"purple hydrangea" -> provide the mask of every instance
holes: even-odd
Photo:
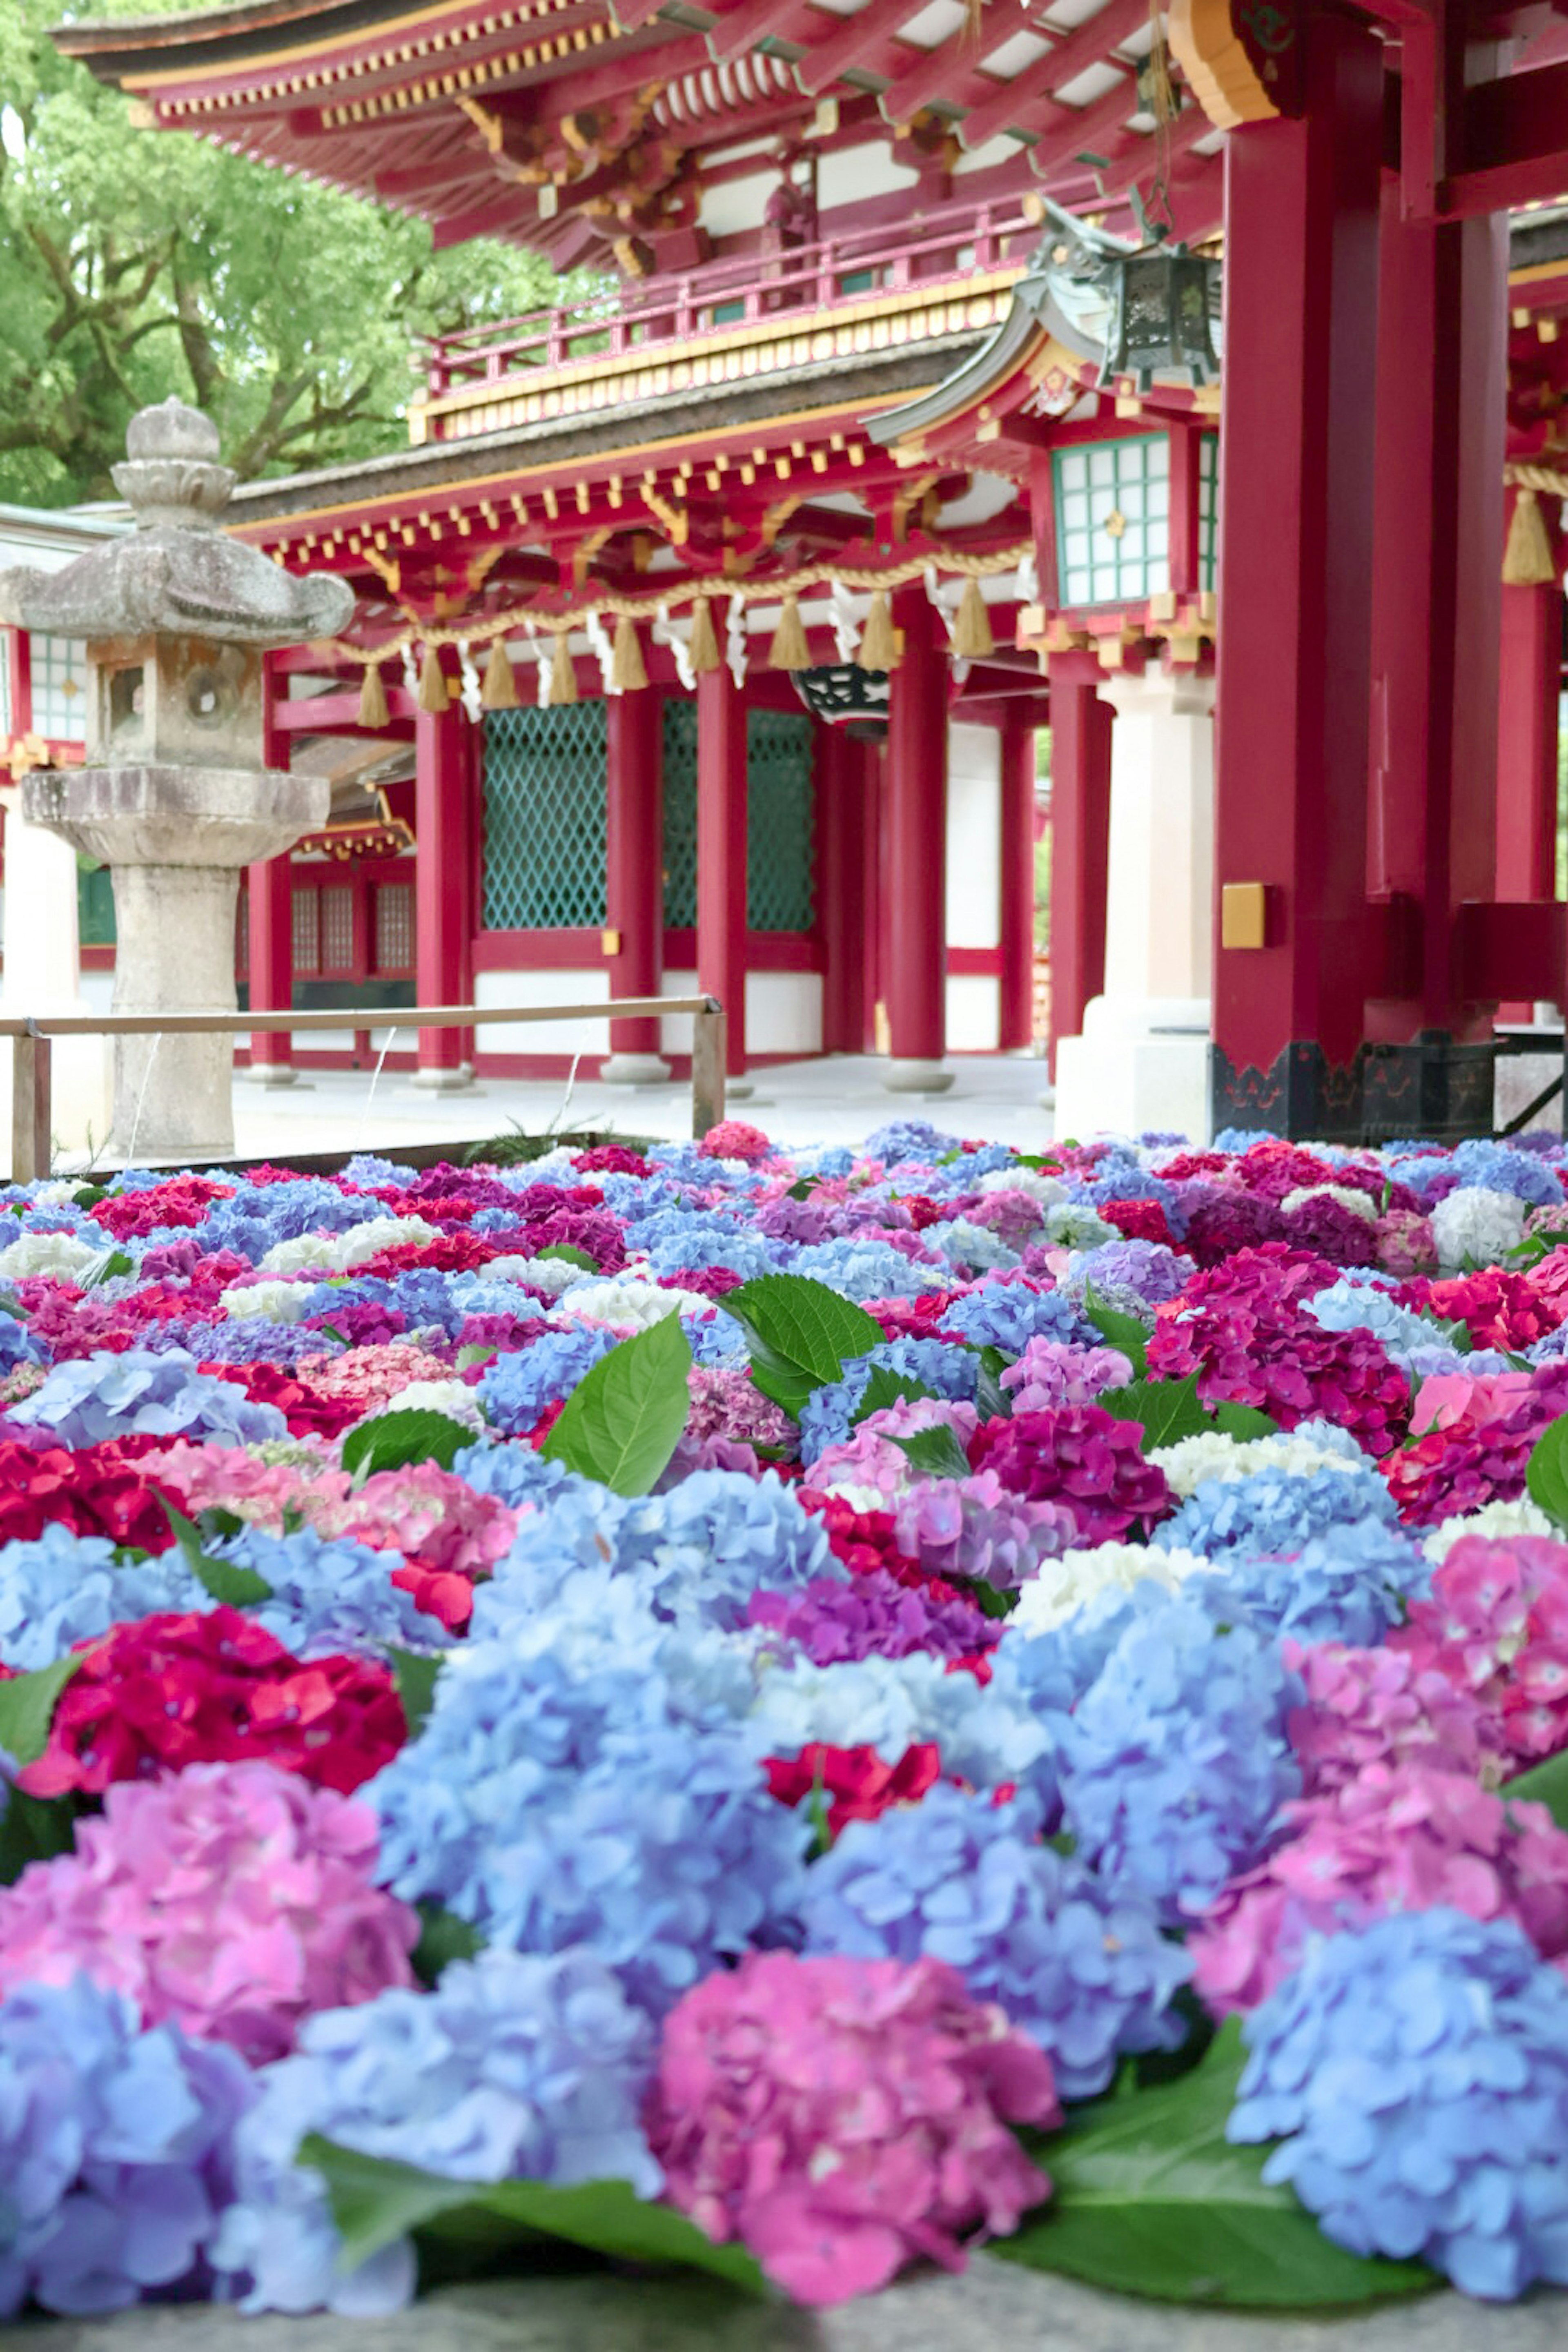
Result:
[[[987,1583],[1001,1591],[1014,1591],[1037,1572],[1043,1559],[1058,1556],[1079,1541],[1077,1515],[1061,1502],[1027,1500],[1011,1492],[993,1472],[984,1471],[961,1478],[920,1478],[893,1504],[898,1548],[932,1575]]]
[[[1107,2086],[1120,2053],[1174,2049],[1186,2032],[1171,2001],[1193,1971],[1184,1950],[1163,1934],[1151,1902],[1132,1889],[1111,1887],[1081,1864],[1038,1841],[1039,1813],[1026,1798],[999,1806],[991,1798],[939,1783],[918,1806],[890,1809],[875,1821],[850,1823],[809,1873],[805,1909],[807,1951],[860,1958],[937,1958],[958,1968],[973,1997],[996,2003],[1048,2053],[1064,2097],[1089,2097]]]
[[[904,1586],[882,1571],[841,1582],[821,1578],[795,1591],[763,1591],[753,1595],[747,1611],[747,1622],[770,1629],[799,1647],[814,1664],[825,1665],[878,1655],[897,1659],[921,1651],[946,1660],[963,1659],[993,1647],[1001,1627],[968,1598],[934,1599],[923,1589]]]
[[[1477,1921],[1446,1906],[1391,1916],[1315,1942],[1296,1971],[1243,2024],[1249,2053],[1226,2135],[1236,2142],[1278,2141],[1264,2168],[1265,2181],[1289,2183],[1331,2239],[1359,2255],[1426,2260],[1470,2295],[1511,2300],[1539,2279],[1568,2286],[1568,1985],[1511,1920]]]

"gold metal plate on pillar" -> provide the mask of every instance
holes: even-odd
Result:
[[[601,932],[601,947],[603,954],[607,957],[615,957],[622,952],[622,932],[617,929],[604,929]]]
[[[1267,889],[1261,882],[1225,884],[1221,891],[1221,947],[1227,950],[1258,950],[1266,946],[1267,922]]]

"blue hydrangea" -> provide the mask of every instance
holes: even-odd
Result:
[[[1244,1155],[1255,1143],[1278,1141],[1274,1129],[1228,1127],[1219,1130],[1215,1136],[1212,1149],[1217,1151],[1239,1156]]]
[[[346,1185],[356,1185],[369,1190],[377,1187],[408,1186],[416,1181],[418,1171],[410,1164],[397,1163],[378,1155],[359,1153],[351,1157],[341,1172],[340,1181]]]
[[[1170,2003],[1193,1969],[1184,1949],[1163,1936],[1150,1904],[1135,1892],[1108,1887],[1078,1862],[1038,1842],[1038,1811],[1026,1799],[999,1808],[991,1798],[940,1783],[916,1806],[891,1809],[874,1821],[849,1823],[810,1872],[804,1914],[807,1951],[906,1961],[932,1957],[958,1969],[973,1996],[997,2004],[1050,2055],[1059,2091],[1068,2099],[1089,2097],[1110,2084],[1119,2053],[1177,2048],[1186,2029]]]
[[[207,1547],[216,1555],[255,1571],[272,1588],[273,1600],[251,1605],[247,1612],[294,1654],[306,1657],[378,1651],[389,1646],[427,1651],[445,1645],[449,1638],[436,1618],[416,1609],[411,1595],[392,1584],[392,1571],[402,1565],[401,1555],[342,1538],[329,1538],[304,1526],[284,1537],[250,1526]]]
[[[972,1280],[987,1272],[1011,1272],[1022,1265],[1022,1255],[991,1229],[962,1216],[928,1226],[920,1236],[925,1247],[937,1253],[945,1265]]]
[[[1055,1292],[1032,1290],[1026,1284],[991,1279],[954,1300],[939,1318],[937,1328],[972,1345],[994,1347],[1013,1357],[1022,1354],[1031,1339],[1040,1337],[1070,1344],[1093,1335],[1071,1303]]]
[[[242,2288],[241,2309],[296,2313],[324,2307],[356,2316],[393,2311],[411,2300],[416,2277],[414,2248],[405,2237],[346,2275],[340,2267],[342,2242],[321,2175],[293,2160],[300,2142],[311,2132],[378,2159],[404,2163],[455,2179],[489,2183],[514,2177],[562,2185],[620,2179],[644,2198],[657,2194],[663,2180],[637,2120],[656,2053],[651,2021],[629,2005],[617,1980],[584,1950],[540,1958],[494,1949],[447,1968],[433,1993],[385,1990],[369,2002],[313,2016],[302,2026],[297,2053],[262,2072],[259,2098],[236,2136],[236,2200],[226,2213],[213,2259],[219,2274]]]
[[[941,1340],[903,1338],[879,1344],[844,1363],[840,1379],[816,1388],[804,1402],[799,1415],[802,1459],[809,1465],[827,1448],[846,1442],[874,1368],[881,1367],[921,1383],[935,1395],[954,1401],[973,1401],[977,1393],[980,1360],[970,1349]]]
[[[37,1671],[56,1662],[79,1642],[98,1638],[117,1623],[132,1622],[155,1613],[206,1611],[216,1604],[174,1549],[139,1562],[117,1563],[114,1546],[105,1538],[77,1534],[58,1524],[47,1527],[37,1539],[16,1540],[0,1547],[0,1660],[21,1674]]]
[[[1275,1643],[1247,1625],[1218,1623],[1200,1591],[1129,1608],[1114,1647],[1068,1717],[1058,1718],[1065,1823],[1083,1857],[1113,1884],[1139,1888],[1173,1926],[1205,1907],[1232,1876],[1265,1853],[1280,1803],[1300,1792],[1300,1776],[1285,1731],[1289,1710],[1303,1699],[1301,1680],[1284,1666]]]
[[[742,1328],[734,1318],[721,1312],[707,1314],[692,1312],[680,1315],[681,1327],[690,1347],[694,1365],[705,1368],[746,1370],[751,1360]]]
[[[1326,1331],[1342,1332],[1363,1328],[1370,1331],[1395,1361],[1406,1362],[1412,1351],[1442,1344],[1442,1336],[1434,1322],[1394,1302],[1380,1286],[1354,1282],[1342,1276],[1305,1302],[1307,1311]]]
[[[909,1162],[931,1163],[960,1149],[960,1139],[941,1130],[927,1121],[898,1118],[875,1129],[864,1139],[863,1153],[866,1158],[879,1160],[889,1167]]]
[[[840,1236],[798,1249],[789,1260],[789,1270],[817,1281],[858,1302],[879,1297],[912,1299],[941,1285],[941,1268],[911,1260],[889,1243],[856,1236]]]
[[[135,1349],[121,1352],[102,1350],[54,1367],[37,1391],[6,1410],[14,1423],[46,1431],[60,1444],[74,1449],[130,1433],[150,1433],[235,1445],[289,1436],[287,1422],[276,1406],[253,1403],[237,1383],[196,1371],[195,1360],[180,1349],[163,1354]]]
[[[341,1345],[319,1329],[308,1329],[298,1324],[277,1324],[262,1317],[251,1317],[202,1327],[196,1345],[202,1360],[238,1365],[264,1362],[292,1369],[305,1357],[341,1354]]]
[[[229,2049],[188,2040],[172,2025],[142,2031],[131,2000],[79,1975],[65,1988],[22,1984],[7,1990],[0,2013],[0,2315],[14,2316],[29,2299],[57,2314],[93,2315],[125,2308],[198,2277],[216,2231],[235,2129],[253,2095],[253,2080],[243,2062]]]
[[[1509,1193],[1534,1207],[1558,1205],[1564,1200],[1563,1187],[1556,1172],[1537,1155],[1484,1139],[1468,1139],[1456,1146],[1447,1165],[1459,1177],[1461,1189],[1479,1188]]]
[[[45,1360],[45,1351],[20,1317],[5,1311],[0,1311],[0,1374],[8,1374],[23,1362],[39,1363]]]
[[[1313,1538],[1294,1556],[1231,1554],[1216,1583],[1256,1628],[1308,1644],[1331,1641],[1364,1648],[1379,1647],[1406,1614],[1406,1604],[1429,1591],[1432,1565],[1417,1544],[1395,1528],[1375,1523],[1337,1527],[1329,1535]]]
[[[1468,2294],[1508,2301],[1540,2279],[1568,2286],[1568,1984],[1510,1918],[1480,1922],[1445,1906],[1399,1913],[1311,1943],[1301,1964],[1244,2023],[1249,2053],[1226,2135],[1235,2142],[1279,2141],[1264,2166],[1265,2181],[1288,2183],[1332,2241],[1360,2255],[1426,2260]]]
[[[603,1493],[595,1483],[581,1477],[526,1443],[498,1442],[487,1439],[465,1448],[453,1458],[453,1473],[476,1492],[491,1496],[510,1507],[536,1505],[566,1487],[589,1499]]]
[[[1397,1510],[1384,1481],[1368,1467],[1364,1470],[1320,1469],[1305,1475],[1267,1469],[1238,1479],[1207,1479],[1150,1538],[1158,1549],[1189,1550],[1217,1559],[1234,1553],[1299,1553],[1316,1536],[1368,1524],[1394,1525]]]
[[[727,1269],[747,1281],[777,1271],[785,1255],[781,1244],[714,1218],[709,1231],[700,1230],[703,1221],[696,1216],[679,1219],[675,1229],[660,1235],[645,1246],[653,1275],[664,1276],[711,1267]]]
[[[493,1425],[510,1434],[532,1429],[549,1404],[569,1396],[591,1369],[618,1343],[615,1334],[604,1327],[577,1325],[566,1329],[546,1333],[523,1349],[501,1355],[484,1370],[476,1392],[480,1407]]]

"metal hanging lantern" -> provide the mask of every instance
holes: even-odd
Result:
[[[1140,392],[1149,392],[1154,378],[1184,377],[1194,387],[1217,381],[1220,363],[1213,335],[1219,294],[1219,265],[1174,244],[1158,243],[1113,258],[1110,269],[1110,305],[1100,383],[1131,380]]]
[[[889,697],[889,677],[885,671],[868,670],[852,662],[816,667],[790,673],[797,695],[813,716],[828,724],[843,726],[849,736],[861,740],[879,740],[886,733]]]

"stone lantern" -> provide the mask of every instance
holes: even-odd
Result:
[[[217,526],[237,477],[218,461],[218,434],[206,417],[173,399],[133,418],[113,481],[135,512],[137,530],[48,574],[21,568],[0,574],[0,621],[87,642],[90,674],[85,766],[28,776],[22,790],[26,815],[110,867],[116,911],[116,1013],[235,1013],[236,909],[240,868],[279,854],[328,820],[329,783],[267,767],[264,758],[263,654],[268,649],[338,633],[353,613],[353,590],[331,577],[294,578]],[[116,1040],[112,1141],[121,1156],[203,1160],[232,1154],[232,1035],[163,1034]]]

